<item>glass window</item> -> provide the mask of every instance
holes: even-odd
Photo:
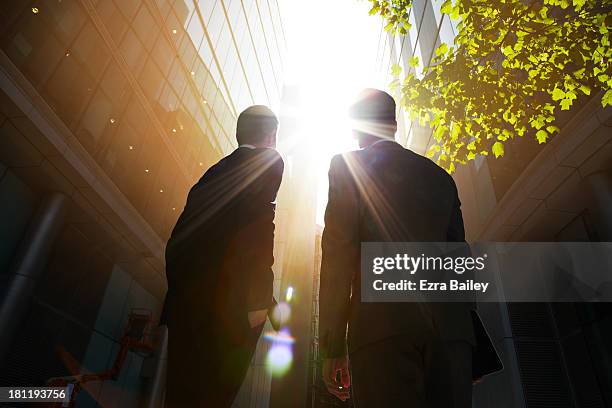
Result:
[[[239,50],[242,53],[251,46],[251,37],[249,29],[245,15],[241,9],[238,15],[238,17],[235,30],[236,38]]]
[[[198,109],[197,99],[195,97],[192,91],[189,87],[187,87],[183,96],[182,100],[185,106],[187,112],[188,112],[193,115],[195,115],[195,114]]]
[[[198,51],[198,53],[200,57],[203,61],[205,65],[209,67],[212,63],[213,58],[211,49],[208,43],[208,41],[203,41]]]
[[[67,45],[71,43],[81,29],[86,20],[85,14],[77,1],[67,1],[59,2],[55,1],[53,2],[45,2],[44,7],[40,7],[41,11],[37,14],[31,16],[39,17],[49,26],[63,44]]]
[[[160,11],[162,18],[166,18],[171,8],[171,4],[172,0],[155,0],[155,3]]]
[[[134,96],[128,105],[125,113],[122,120],[127,120],[133,128],[139,132],[144,134],[147,129],[148,125],[150,121],[148,116],[145,112],[139,100]]]
[[[115,3],[127,20],[129,22],[131,22],[135,15],[141,3],[140,0],[115,0]],[[104,1],[110,1],[106,0]]]
[[[155,107],[155,111],[163,126],[165,130],[168,134],[172,132],[172,124],[173,116],[179,107],[179,102],[178,98],[176,94],[170,85],[166,82],[163,89],[160,97],[159,102]]]
[[[178,95],[182,95],[183,92],[186,85],[186,79],[184,71],[182,67],[181,61],[175,58],[172,66],[170,71],[169,80],[175,91]]]
[[[183,22],[183,26],[185,27],[187,22],[188,22],[190,17],[194,14],[195,7],[192,0],[178,0],[180,1],[175,1],[173,7],[176,14],[179,20],[179,21]]]
[[[423,16],[426,6],[429,2],[429,0],[415,0],[412,4],[412,9],[414,13],[415,21],[415,26],[416,28],[420,33],[422,21]]]
[[[187,32],[192,42],[195,49],[199,49],[201,43],[204,38],[204,31],[201,23],[197,13],[193,13],[193,14],[189,23],[187,26]]]
[[[278,6],[277,0],[267,0],[270,8],[270,12],[271,12],[275,27],[279,44],[281,54],[284,54],[285,50],[285,44],[286,44],[283,27],[280,14],[280,10]]]
[[[220,35],[217,43],[215,47],[217,58],[220,64],[222,69],[226,69],[226,65],[225,65],[228,53],[233,46],[229,29],[228,25],[224,22],[222,26]]]
[[[104,24],[110,33],[115,43],[119,44],[128,27],[127,23],[122,13],[118,9],[112,1],[99,1],[96,6],[97,11]]]
[[[178,49],[185,35],[184,33],[183,24],[179,22],[174,12],[170,12],[166,20],[166,28],[170,34],[172,40]]]
[[[113,112],[113,119],[116,121],[119,115],[125,107],[130,96],[131,91],[131,87],[123,74],[120,70],[117,64],[112,63],[108,65],[101,82],[101,87],[110,99],[114,107]]]
[[[179,48],[180,59],[181,59],[185,66],[188,71],[191,71],[196,57],[196,49],[193,45],[188,36],[184,36],[184,40]]]
[[[196,58],[192,70],[193,73],[192,78],[193,81],[197,90],[198,94],[202,92],[204,82],[207,78],[207,70],[200,58]]]
[[[452,26],[450,22],[450,18],[446,15],[444,15],[440,28],[440,34],[439,32],[440,41],[445,43],[448,45],[454,45],[454,39],[455,35],[454,35]]]
[[[100,88],[99,88],[91,99],[89,104],[82,117],[78,128],[76,134],[79,141],[94,158],[99,151],[99,147],[103,144],[103,140],[108,137],[117,128],[115,118],[112,123],[110,118],[113,118],[113,106],[111,101]]]
[[[237,30],[244,29],[244,26],[240,27],[238,25],[239,18],[242,13],[241,2],[240,0],[233,1],[231,0],[228,2],[226,2],[226,6],[229,19],[229,23],[233,28],[236,35],[237,35]]]
[[[410,44],[410,40],[409,35],[407,35],[402,37],[402,43],[401,60],[404,68],[407,72],[409,69],[409,58],[413,56],[412,55],[413,51]]]
[[[207,30],[211,40],[212,44],[217,44],[221,31],[222,26],[225,21],[223,10],[219,2],[216,7],[215,7],[209,20],[204,20]]]
[[[111,177],[116,184],[119,179],[126,176],[125,170],[129,169],[131,164],[135,163],[142,145],[142,135],[126,121],[119,121],[117,129],[109,146],[105,153],[102,166]]]
[[[140,168],[137,167],[135,170],[146,174],[148,184],[152,184],[157,177],[159,169],[159,165],[162,159],[162,154],[168,154],[163,141],[157,133],[151,131],[144,134],[142,146],[139,150],[139,160]]]
[[[187,140],[186,135],[184,131],[184,125],[182,130],[181,127],[181,122],[185,122],[180,118],[184,118],[185,116],[184,106],[182,106],[176,111],[171,114],[171,132],[168,133],[168,137],[173,145],[176,152],[179,157],[184,157],[187,146],[186,141]]]
[[[159,69],[151,57],[149,58],[140,76],[139,81],[142,88],[150,103],[155,104],[158,102],[164,81],[165,81]]]
[[[278,75],[280,71],[281,57],[279,47],[280,44],[277,31],[272,18],[271,11],[268,6],[268,0],[259,0],[258,2],[261,16],[263,21],[269,51],[273,60],[274,68],[275,73]]]
[[[143,4],[137,14],[134,20],[133,25],[134,29],[147,50],[151,52],[151,50],[159,32],[159,30],[152,16],[147,7]]]
[[[81,31],[71,50],[67,51],[79,60],[86,68],[95,81],[99,79],[110,59],[107,49],[106,44],[99,35],[96,29],[91,23],[87,23],[85,27]]]
[[[442,19],[442,15],[440,10],[442,3],[443,5],[444,0],[430,0],[437,24],[439,24],[440,23]]]
[[[91,96],[94,83],[89,74],[80,66],[75,58],[68,57],[64,57],[56,70],[49,80],[45,88],[48,103],[70,128],[75,124],[77,118]]]
[[[210,77],[206,82],[205,80],[202,96],[207,105],[210,107],[216,95],[217,89],[216,83],[214,81],[212,77]]]
[[[401,43],[401,37],[397,35],[393,35],[390,33],[388,33],[389,37],[390,51],[390,58],[388,66],[390,67],[393,64],[398,63],[402,46]]]
[[[157,42],[152,51],[153,58],[164,75],[168,75],[169,70],[171,66],[173,59],[173,51],[170,44],[166,39],[164,35],[159,35]]]
[[[208,21],[213,10],[216,6],[217,4],[217,0],[198,0],[198,5],[200,9],[204,21]]]
[[[435,20],[431,4],[427,2],[420,30],[419,41],[424,64],[428,65],[432,57],[435,48],[438,30],[438,25]]]
[[[32,83],[35,86],[40,86],[47,81],[59,63],[64,57],[66,50],[52,33],[48,31],[45,26],[41,25],[33,18],[23,19],[19,30],[14,36],[5,46],[5,50],[7,54],[12,61]]]
[[[417,44],[417,48],[415,48],[414,56],[418,57],[418,64],[415,68],[416,77],[420,79],[424,76],[422,74],[424,65],[421,50],[420,44]]]
[[[411,49],[414,50],[416,47],[416,42],[418,38],[418,29],[416,20],[415,16],[416,12],[413,6],[409,12],[409,19],[410,27],[408,35],[410,40],[409,44]]]
[[[143,46],[133,30],[130,29],[126,34],[119,48],[125,60],[135,76],[138,76],[144,65],[146,57],[146,53]]]
[[[165,220],[170,210],[171,197],[173,197],[177,179],[176,165],[173,160],[167,159],[162,161],[158,178],[154,188],[158,191],[153,191],[149,196],[148,204],[146,204],[145,217],[149,222],[155,231],[162,237],[166,237],[169,232],[165,226],[166,224]]]
[[[213,79],[213,80],[217,87],[219,87],[221,83],[221,79],[218,65],[217,64],[213,64],[215,65],[211,66],[210,71],[209,71]]]

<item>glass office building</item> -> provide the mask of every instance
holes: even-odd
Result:
[[[38,0],[0,3],[0,289],[2,293],[2,320],[1,378],[2,385],[41,385],[49,378],[81,372],[99,372],[111,367],[128,315],[134,307],[151,311],[155,324],[165,292],[163,248],[183,205],[188,190],[209,166],[236,147],[234,131],[237,115],[250,104],[265,104],[278,111],[282,89],[286,47],[281,14],[276,0]],[[153,375],[144,356],[130,353],[117,382],[96,384],[79,396],[79,406],[131,406],[140,403]],[[35,265],[25,265],[23,259],[36,259]],[[24,275],[28,285],[17,285]]]

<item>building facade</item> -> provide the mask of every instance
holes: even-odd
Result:
[[[249,105],[264,104],[278,110],[282,91],[286,44],[280,11],[276,0],[97,0],[3,2],[0,6],[0,294],[0,326],[3,330],[0,354],[2,385],[43,385],[48,378],[88,372],[95,373],[111,368],[131,309],[145,309],[152,314],[151,327],[155,327],[165,292],[164,245],[183,206],[189,188],[209,166],[236,147],[234,131],[237,115]],[[136,406],[149,394],[156,371],[145,356],[130,352],[117,381],[96,382],[79,394],[78,406]],[[255,406],[257,385],[247,386],[240,406]]]
[[[506,156],[496,159],[491,156],[477,159],[459,167],[453,175],[458,187],[468,241],[610,241],[612,233],[612,108],[601,108],[600,93],[578,101],[572,109],[559,115],[557,124],[562,131],[547,143],[540,146],[531,135],[506,141]],[[532,304],[479,304],[479,310],[504,361],[505,369],[474,388],[474,407],[603,407],[612,405],[612,309],[609,304]],[[412,26],[407,36],[392,36],[381,29],[379,66],[381,74],[381,86],[385,87],[392,80],[391,67],[396,62],[407,72],[411,70],[407,62],[410,57],[418,55],[420,63],[416,70],[417,74],[431,61],[435,49],[442,43],[452,44],[457,27],[447,16],[440,14],[441,0],[415,0],[409,15]],[[423,156],[433,141],[431,130],[407,119],[403,112],[399,112],[400,124],[398,141]]]

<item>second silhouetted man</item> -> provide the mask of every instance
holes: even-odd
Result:
[[[274,203],[283,173],[283,161],[275,149],[278,121],[273,113],[265,106],[253,106],[241,113],[237,123],[237,139],[239,146],[235,151],[212,166],[190,190],[185,207],[172,232],[166,251],[166,267],[168,287],[163,321],[167,323],[169,333],[166,407],[230,407],[246,374],[269,309],[273,303],[273,279]]]
[[[329,172],[329,194],[322,240],[322,261],[320,281],[320,347],[324,359],[323,376],[329,391],[344,400],[352,396],[354,407],[422,407],[467,408],[471,406],[473,328],[469,304],[455,303],[361,303],[360,256],[361,242],[431,242],[464,241],[464,231],[460,205],[454,181],[446,172],[431,161],[403,147],[393,140],[396,130],[395,103],[391,96],[381,91],[370,89],[362,93],[350,112],[355,122],[354,132],[362,149],[333,157]]]

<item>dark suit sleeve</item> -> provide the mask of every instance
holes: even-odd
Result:
[[[319,309],[320,317],[319,325],[321,355],[325,358],[339,357],[346,354],[346,334],[352,281],[355,273],[359,271],[359,256],[360,252],[358,196],[355,184],[346,162],[342,156],[338,155],[332,159],[329,172],[329,193],[327,206],[325,214],[325,226],[322,238],[322,260],[320,278]]]
[[[265,152],[266,158],[266,168],[256,182],[257,186],[254,186],[254,193],[250,198],[253,210],[249,224],[242,230],[241,246],[244,262],[243,268],[248,271],[246,275],[246,306],[249,311],[265,309],[269,308],[273,301],[273,283],[274,275],[272,269],[274,261],[273,253],[274,241],[274,224],[275,206],[274,202],[282,179],[284,164],[279,154],[275,151]]]
[[[451,215],[447,232],[447,242],[465,242],[465,235],[464,226],[461,209],[461,203],[459,199],[457,190],[456,186],[454,182],[451,177],[451,181],[453,193],[453,207],[451,211]]]
[[[452,190],[453,190],[454,203],[451,212],[447,234],[447,242],[461,242],[466,244],[460,250],[462,254],[455,254],[455,256],[471,256],[472,253],[469,245],[465,239],[465,232],[461,209],[461,204],[456,186],[451,177]],[[469,309],[476,309],[476,304],[473,300],[466,303],[466,304]],[[473,273],[469,272],[463,275],[464,279],[473,278]]]

